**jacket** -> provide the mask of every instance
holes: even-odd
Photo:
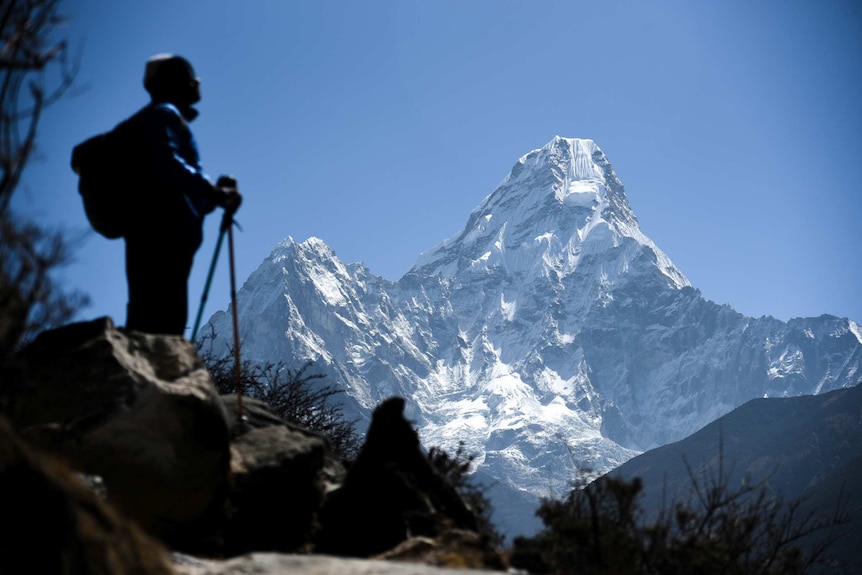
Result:
[[[142,220],[141,232],[154,231],[179,236],[187,240],[197,248],[202,240],[202,224],[205,215],[213,211],[216,205],[216,191],[211,181],[203,170],[197,145],[188,123],[197,113],[192,109],[182,111],[172,103],[151,103],[138,112],[133,118],[140,128],[140,173],[136,179],[140,185]]]

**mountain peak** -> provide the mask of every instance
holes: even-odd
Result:
[[[689,285],[684,276],[656,246],[641,231],[637,220],[628,203],[623,186],[606,155],[593,140],[555,136],[549,143],[522,156],[499,185],[471,214],[464,230],[419,257],[412,271],[451,278],[463,273],[486,273],[492,267],[516,274],[527,273],[560,276],[573,272],[584,255],[594,255],[628,242],[636,249],[644,248],[653,252],[659,269],[677,287]]]
[[[316,260],[322,257],[325,259],[332,259],[336,257],[335,254],[324,240],[314,236],[308,237],[305,241],[297,242],[292,236],[288,235],[277,244],[270,255],[270,259],[276,261],[280,261],[287,257],[298,257]]]
[[[541,148],[532,151],[521,157],[500,185],[498,191],[505,187],[535,188],[540,196],[552,195],[553,199],[565,206],[601,206],[600,215],[611,215],[613,220],[637,227],[637,220],[628,204],[623,186],[606,155],[594,140],[556,136]]]

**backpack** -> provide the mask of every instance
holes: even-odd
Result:
[[[117,125],[113,130],[91,137],[72,148],[71,167],[79,175],[78,190],[82,198],[85,212],[90,224],[96,232],[109,239],[116,239],[124,236],[134,226],[136,210],[133,205],[139,196],[134,189],[137,178],[135,172],[140,169],[140,132],[136,115]]]

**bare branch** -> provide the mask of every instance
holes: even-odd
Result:
[[[36,136],[44,109],[61,98],[72,85],[78,69],[77,61],[70,64],[67,57],[68,47],[67,42],[50,39],[55,27],[63,22],[55,13],[59,0],[0,0],[0,356],[5,356],[40,330],[52,327],[69,320],[87,299],[79,294],[65,292],[50,276],[53,270],[69,261],[68,242],[62,233],[48,231],[32,223],[14,218],[9,209],[11,198],[36,147]],[[46,91],[44,76],[55,63],[61,75],[56,86]]]
[[[14,1],[5,0],[0,5],[0,214],[8,209],[11,195],[17,187],[24,169],[35,147],[35,138],[42,111],[62,97],[71,87],[77,74],[79,59],[70,63],[68,57],[68,45],[66,41],[48,41],[55,28],[64,21],[55,14],[59,0],[44,0]],[[49,90],[44,89],[42,76],[48,68],[55,64],[59,67],[60,76],[57,85]],[[24,84],[30,89],[22,91]]]

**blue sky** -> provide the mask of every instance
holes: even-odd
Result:
[[[77,91],[46,112],[39,135],[39,152],[15,198],[14,207],[46,224],[80,232],[88,229],[68,161],[73,144],[110,127],[147,103],[141,81],[145,60],[156,53],[171,52],[187,56],[202,79],[201,116],[193,125],[207,173],[236,175],[246,198],[237,218],[245,231],[236,235],[238,281],[242,283],[282,238],[320,237],[346,262],[364,261],[373,273],[396,281],[419,255],[462,228],[472,208],[494,189],[520,156],[558,136],[595,139],[614,165],[643,229],[707,298],[751,316],[771,315],[780,319],[829,313],[862,321],[862,65],[862,5],[854,1],[691,1],[329,0],[182,1],[78,0],[60,3],[69,23],[62,33],[82,55]],[[126,294],[122,243],[89,234],[75,250],[76,261],[62,272],[63,282],[93,298],[80,319],[109,315],[123,324]],[[194,318],[217,237],[218,215],[210,218],[190,284],[190,325]],[[204,318],[229,304],[228,265],[223,252]]]

